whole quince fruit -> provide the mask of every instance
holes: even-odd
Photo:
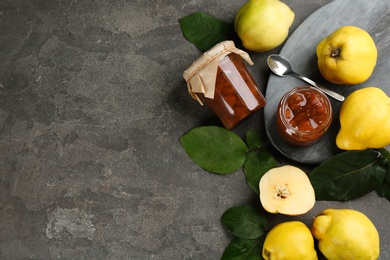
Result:
[[[320,42],[316,48],[316,52],[318,60],[318,68],[323,77],[329,81],[336,84],[358,84],[364,82],[371,76],[376,65],[378,52],[374,41],[367,31],[355,26],[343,26],[338,29]]]
[[[291,26],[294,20],[295,16],[294,12],[284,3],[278,0],[250,0],[243,6],[242,6],[236,15],[234,25],[235,30],[242,42],[244,47],[250,51],[263,52],[270,50],[278,46],[287,38],[290,26]]]
[[[318,246],[323,255],[330,260],[348,260],[352,259],[357,260],[374,260],[379,257],[380,247],[379,235],[375,226],[367,216],[358,211],[350,209],[326,209],[319,214],[314,220],[311,230],[312,234],[318,241]]]
[[[336,144],[340,149],[347,150],[363,150],[369,148],[381,148],[390,144],[390,97],[388,97],[384,91],[376,87],[367,87],[355,91],[348,95],[340,109],[340,123],[341,127],[336,137]]]
[[[306,173],[299,168],[291,165],[285,165],[283,166],[273,168],[266,172],[261,178],[259,183],[260,197],[261,204],[265,210],[271,213],[280,213],[286,215],[302,215],[312,209],[315,203],[315,194],[314,189]]]
[[[314,247],[314,239],[311,233],[309,228],[303,223],[299,221],[289,221],[278,224],[271,229],[267,235],[264,242],[262,252],[263,259],[270,260],[318,260],[317,254]]]

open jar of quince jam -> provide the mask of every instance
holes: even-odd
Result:
[[[278,106],[276,122],[278,132],[285,141],[293,145],[300,146],[308,146],[314,143],[327,131],[331,124],[332,120],[332,109],[331,104],[327,96],[319,90],[309,86],[300,86],[302,87],[297,87],[286,93],[282,98]]]
[[[199,58],[184,72],[183,76],[187,82],[188,90],[192,97],[197,100],[201,104],[206,103],[211,110],[218,116],[225,128],[230,129],[237,125],[241,121],[252,113],[264,107],[266,103],[266,101],[244,63],[244,60],[252,65],[253,63],[247,53],[241,50],[237,49],[232,41],[225,41],[218,44],[206,52]]]

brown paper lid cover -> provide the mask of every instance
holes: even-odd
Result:
[[[246,61],[251,65],[254,65],[250,57],[246,52],[236,48],[233,41],[224,41],[219,43],[207,51],[195,61],[192,64],[188,69],[184,71],[183,76],[187,83],[188,90],[192,98],[196,99],[201,105],[202,103],[197,94],[203,94],[207,98],[214,98],[215,86],[216,79],[219,62],[226,56],[231,53],[235,53],[239,55]]]

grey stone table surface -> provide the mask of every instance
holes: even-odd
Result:
[[[211,112],[189,97],[182,73],[201,53],[183,37],[177,19],[201,10],[229,22],[233,21],[235,14],[245,1],[192,0],[188,1],[159,0],[153,1],[127,0],[84,1],[70,0],[45,1],[41,0],[0,0],[0,241],[0,259],[219,259],[232,237],[224,230],[219,217],[230,207],[259,200],[246,184],[241,170],[224,176],[206,172],[190,160],[179,143],[179,137],[194,127],[219,123]],[[378,228],[381,238],[381,259],[390,259],[390,226],[388,222],[390,202],[371,193],[361,198],[347,202],[317,202],[313,210],[304,216],[295,218],[310,224],[314,215],[329,207],[357,209],[367,214]],[[296,14],[291,33],[313,12],[331,1],[327,0],[285,0]],[[266,53],[250,53],[256,65],[249,68],[263,91],[270,73],[266,65],[266,56],[280,51],[282,46]],[[264,135],[263,115],[260,111],[232,130],[242,137],[249,129]],[[290,218],[276,215],[270,217],[270,225]]]

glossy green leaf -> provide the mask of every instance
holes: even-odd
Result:
[[[386,175],[384,179],[384,182],[387,182],[390,186],[390,164],[388,164],[384,167],[386,167]]]
[[[259,135],[253,131],[248,131],[246,135],[246,142],[249,148],[252,149],[256,149],[260,148],[264,145],[265,141],[264,139],[259,136],[261,135]]]
[[[388,158],[385,158],[385,166],[387,169],[386,175],[382,184],[378,187],[376,191],[379,196],[387,198],[390,202],[390,161],[390,157],[386,157]],[[390,153],[386,152],[388,153],[383,157],[390,155]],[[383,151],[381,151],[382,156],[383,155]]]
[[[261,253],[263,244],[265,239],[265,235],[257,239],[244,239],[236,237],[229,244],[224,251],[223,256],[222,254],[221,260],[262,260],[263,258]]]
[[[233,40],[234,34],[234,30],[233,25],[228,23],[208,14],[197,12],[192,14],[185,17],[179,19],[179,23],[181,27],[183,34],[187,40],[193,44],[199,49],[203,51],[206,51],[218,43],[227,40]]]
[[[255,207],[248,205],[241,205],[229,209],[222,215],[221,220],[222,223],[227,230],[236,236],[241,238],[248,239],[253,239],[258,238],[264,234],[264,229],[267,224],[267,221],[264,215],[259,212]]]
[[[242,167],[246,159],[247,146],[241,138],[231,131],[221,127],[213,126],[204,126],[202,127],[194,128],[180,138],[180,142],[188,155],[194,162],[204,169],[211,172],[223,174],[229,173],[235,171],[241,167]]]
[[[376,191],[379,196],[382,197],[383,197],[390,201],[390,183],[386,182],[383,183],[378,187]]]
[[[382,183],[386,174],[386,169],[378,152],[372,149],[368,149],[363,151],[346,151],[332,157],[325,161],[311,172],[309,178],[314,188],[317,200],[328,200],[345,201],[360,197],[378,188]]]
[[[379,153],[380,152],[384,162],[385,163],[390,167],[390,151],[385,148],[378,149]]]
[[[253,152],[248,153],[247,158],[244,164],[244,173],[246,180],[246,182],[251,189],[257,194],[259,194],[259,182],[262,176],[268,171],[272,168],[276,167],[278,163],[274,157],[268,152],[264,150]]]

